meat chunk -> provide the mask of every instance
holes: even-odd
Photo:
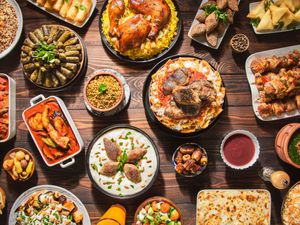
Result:
[[[197,90],[190,88],[190,86],[181,87],[180,85],[180,87],[176,87],[173,91],[173,96],[176,103],[180,105],[193,106],[201,104],[201,100],[199,95],[197,92]]]
[[[215,29],[218,25],[218,20],[216,14],[217,13],[212,12],[214,13],[212,13],[205,19],[206,33],[208,34],[215,30]]]
[[[219,23],[217,29],[216,27],[217,34],[218,32],[218,37],[220,37],[224,34],[226,27],[224,23]]]
[[[146,155],[147,151],[146,149],[134,148],[136,149],[131,150],[127,152],[127,162],[134,163],[138,161],[145,155]]]
[[[164,115],[165,115],[171,118],[176,119],[182,119],[184,118],[196,116],[199,112],[200,110],[200,106],[188,106],[178,107],[174,101],[171,101],[169,105],[165,110]]]
[[[206,18],[205,12],[203,9],[196,17],[196,18],[200,23],[204,23]]]
[[[216,47],[218,42],[218,31],[213,31],[215,32],[208,33],[210,34],[206,33],[206,39],[209,44],[210,45],[214,47]]]
[[[118,162],[114,162],[110,161],[108,162],[106,162],[102,167],[100,171],[100,173],[106,176],[110,177],[115,175],[118,171],[118,167],[119,163]]]
[[[216,1],[212,0],[210,0],[206,2],[199,6],[201,7],[198,9],[206,9],[204,8],[208,7],[212,5],[216,5],[217,4]]]
[[[135,183],[137,183],[141,182],[141,175],[138,169],[135,165],[131,164],[125,164],[124,167],[124,172],[126,177],[131,181]]]
[[[169,7],[165,1],[166,0],[129,0],[128,4],[130,8],[142,14],[151,16],[151,30],[149,34],[149,38],[154,39],[159,31],[161,29],[162,29],[165,24],[167,24],[170,18],[171,12]]]
[[[228,0],[217,0],[217,7],[222,10],[226,8],[228,4]]]
[[[228,7],[233,11],[237,12],[239,9],[238,4],[238,0],[228,0]]]
[[[125,10],[125,4],[123,0],[111,0],[108,7],[108,14],[110,23],[110,27],[109,32],[110,36],[113,36],[117,35],[118,27],[118,22],[121,16],[124,14]]]
[[[197,24],[192,27],[191,34],[193,37],[201,36],[205,34],[206,30],[206,28],[205,24],[201,23],[199,24]]]
[[[120,156],[122,151],[121,152],[120,146],[116,143],[107,138],[103,138],[104,146],[106,152],[109,159],[113,161],[117,161],[118,156]]]
[[[163,91],[164,95],[168,95],[172,93],[173,89],[178,85],[184,85],[188,84],[189,80],[188,78],[188,74],[186,70],[182,69],[176,69],[173,74],[167,78],[163,85]]]
[[[228,17],[228,22],[231,24],[233,24],[233,12],[229,7],[226,11],[228,16],[227,19]]]
[[[141,46],[141,45],[146,39],[151,29],[150,24],[142,15],[139,14],[129,19],[120,25],[118,29],[120,38],[119,39],[119,48],[121,52],[125,52],[130,49],[136,48]]]
[[[197,90],[197,91],[199,95],[201,100],[209,101],[210,102],[214,101],[216,96],[216,92],[211,82],[207,80],[203,79],[202,79],[194,81],[191,85],[190,83],[190,88]]]

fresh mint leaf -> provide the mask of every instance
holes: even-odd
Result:
[[[99,86],[98,90],[100,94],[102,94],[106,92],[107,90],[107,85],[102,83],[99,85]]]

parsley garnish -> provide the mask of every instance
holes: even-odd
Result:
[[[215,13],[218,20],[219,20],[226,24],[228,21],[228,15],[226,11],[222,10],[219,9],[216,4],[212,4],[210,5],[206,5],[208,6],[204,7],[205,15],[207,16],[211,14],[211,13]]]
[[[37,58],[47,63],[53,63],[55,59],[55,54],[54,49],[57,47],[53,44],[48,45],[46,42],[40,42],[39,47],[34,51],[33,52],[32,56],[35,58]]]
[[[120,156],[118,156],[118,159],[117,159],[119,163],[118,167],[118,171],[124,172],[123,171],[124,166],[127,161],[128,157],[126,151],[123,151],[123,154]]]
[[[260,22],[260,18],[254,18],[256,19],[252,19],[249,21],[251,22],[249,23],[255,27],[257,27]]]
[[[102,94],[106,92],[107,90],[107,85],[102,83],[99,85],[99,86],[98,90],[100,94]]]

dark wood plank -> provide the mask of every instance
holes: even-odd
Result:
[[[299,172],[278,159],[274,150],[274,141],[276,134],[281,127],[289,122],[299,122],[299,118],[269,123],[264,123],[256,119],[252,110],[250,93],[245,73],[244,64],[247,56],[241,57],[233,55],[228,43],[232,35],[239,32],[245,33],[250,39],[250,46],[249,53],[281,47],[299,44],[300,31],[271,35],[256,36],[246,18],[249,1],[241,1],[240,10],[235,17],[235,23],[229,29],[219,50],[212,50],[190,40],[187,35],[188,31],[201,0],[177,0],[183,17],[184,29],[183,37],[179,42],[177,46],[170,54],[194,54],[205,59],[218,69],[222,75],[227,91],[227,107],[216,125],[198,138],[190,139],[198,142],[207,149],[209,157],[209,164],[207,170],[199,177],[192,179],[185,179],[176,175],[170,162],[173,150],[187,140],[175,138],[163,132],[157,127],[149,124],[146,118],[142,101],[142,92],[143,84],[149,71],[154,64],[146,65],[129,65],[114,58],[103,47],[98,30],[99,12],[105,0],[100,0],[97,4],[97,10],[88,26],[83,29],[75,29],[83,38],[87,48],[89,61],[88,70],[86,76],[95,70],[105,68],[112,68],[124,74],[132,91],[132,99],[128,109],[113,117],[104,119],[94,118],[85,110],[82,92],[85,78],[83,78],[70,89],[56,94],[64,100],[85,142],[85,150],[95,134],[108,125],[120,123],[129,123],[142,129],[150,135],[159,148],[161,164],[159,177],[152,188],[144,195],[136,199],[120,202],[125,205],[128,211],[128,217],[127,224],[131,224],[135,210],[140,202],[148,197],[156,195],[163,195],[173,200],[182,210],[186,225],[195,225],[195,218],[196,196],[198,191],[207,188],[268,188],[272,194],[272,225],[281,225],[280,216],[281,203],[285,192],[276,191],[271,186],[264,183],[258,176],[258,171],[264,166],[270,166],[288,171],[294,183],[300,179]],[[61,186],[70,190],[80,198],[88,209],[92,222],[96,223],[100,216],[111,204],[119,202],[107,197],[93,188],[85,170],[85,157],[83,151],[76,159],[76,164],[70,168],[62,169],[58,167],[48,168],[43,162],[27,131],[22,118],[22,113],[29,105],[29,99],[39,94],[52,95],[39,90],[25,82],[19,61],[19,56],[21,45],[26,33],[44,24],[66,24],[60,21],[29,4],[24,0],[19,1],[24,17],[24,33],[21,41],[13,52],[6,58],[0,61],[0,71],[7,73],[17,81],[17,137],[7,143],[0,145],[1,154],[0,160],[2,164],[4,154],[13,147],[24,147],[31,150],[37,159],[37,171],[33,178],[26,183],[16,184],[10,180],[4,171],[0,176],[0,185],[6,190],[8,205],[4,214],[0,219],[0,224],[7,224],[9,210],[17,197],[24,191],[31,187],[41,184],[52,184]],[[232,170],[225,166],[219,154],[219,146],[224,135],[229,131],[234,129],[246,129],[257,135],[261,145],[261,153],[259,161],[251,169],[240,172]]]

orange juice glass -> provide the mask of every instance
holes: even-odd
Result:
[[[100,221],[96,224],[99,225],[125,225],[126,217],[126,210],[122,205],[116,204],[117,205],[112,205],[105,213],[100,219]]]

